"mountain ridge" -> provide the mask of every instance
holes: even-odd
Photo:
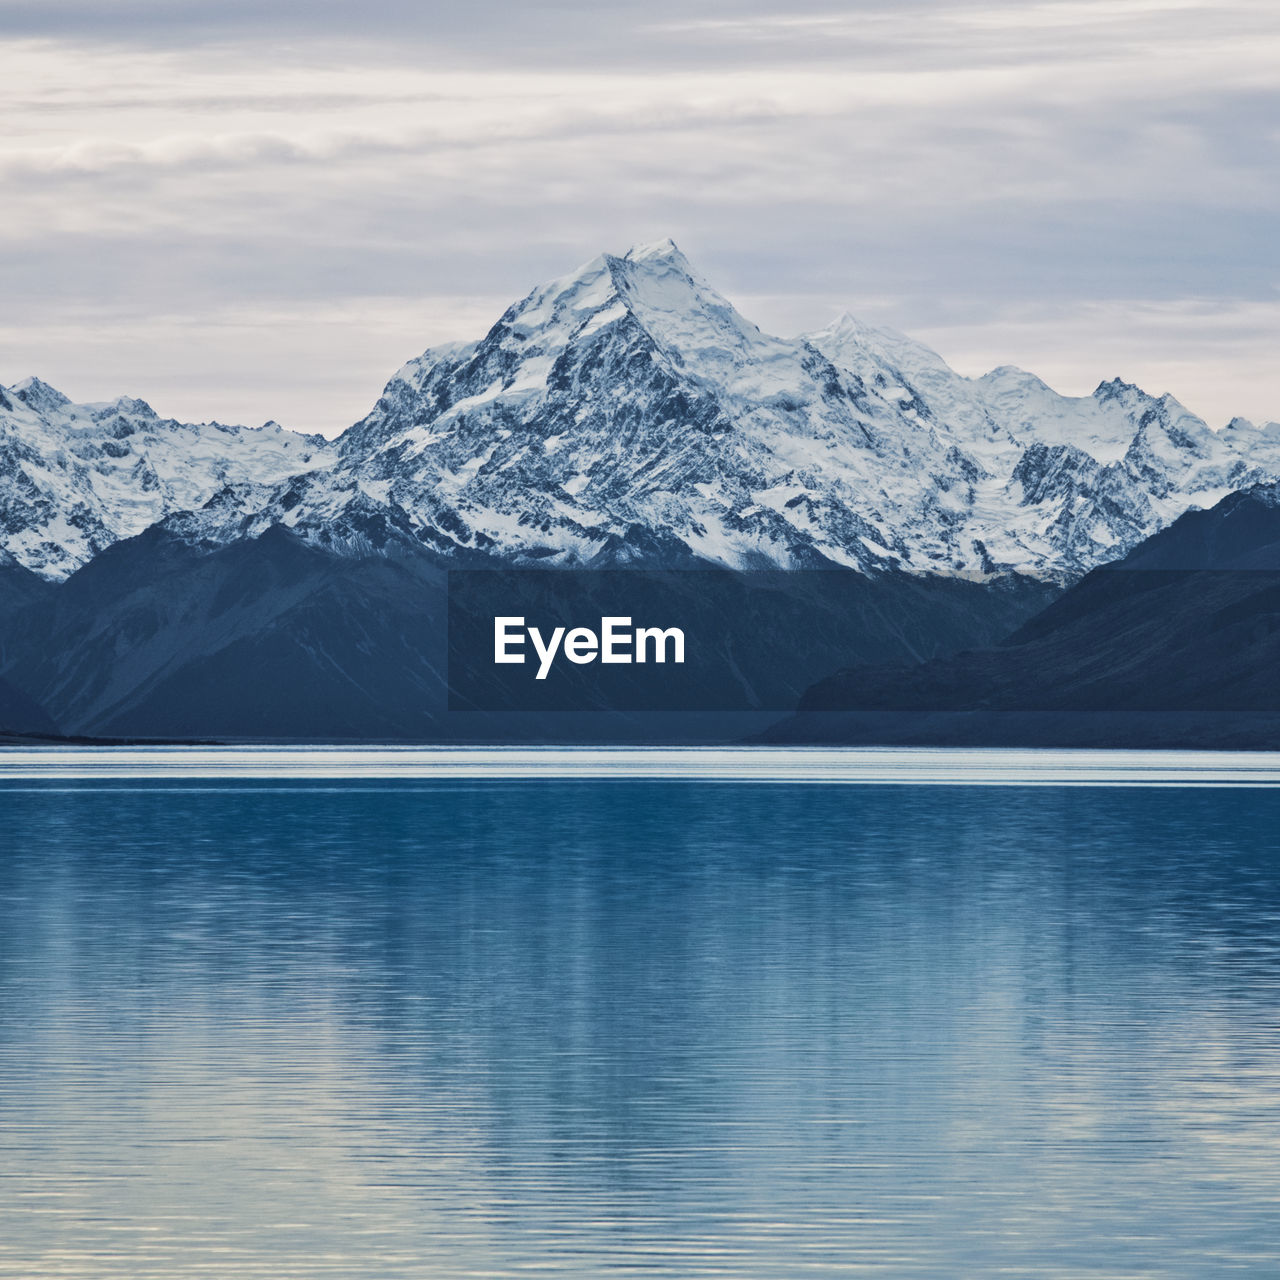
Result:
[[[394,373],[370,413],[331,441],[289,433],[272,422],[257,430],[162,420],[141,400],[77,406],[37,379],[0,391],[0,545],[4,559],[51,579],[62,579],[106,547],[157,522],[206,550],[282,526],[320,547],[350,555],[386,554],[396,546],[459,558],[497,555],[515,563],[579,566],[694,560],[737,569],[838,567],[984,579],[1019,573],[1066,585],[1126,551],[1191,508],[1211,506],[1231,491],[1280,478],[1280,427],[1235,420],[1216,432],[1167,394],[1156,398],[1118,378],[1101,382],[1091,397],[1062,397],[1031,373],[1005,365],[972,380],[955,373],[937,353],[908,336],[846,316],[813,333],[789,339],[763,333],[714,289],[669,239],[598,257],[515,301],[481,339],[432,347]]]
[[[159,416],[147,402],[130,396],[79,405],[36,377],[0,390],[0,563],[16,564],[51,580],[61,580],[115,542],[138,533],[173,512],[201,505],[225,484],[280,479],[318,465],[333,449],[322,437],[290,432],[270,421],[258,430],[215,423],[187,424]]]

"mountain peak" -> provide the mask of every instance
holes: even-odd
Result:
[[[507,326],[516,330],[540,328],[556,321],[579,322],[592,313],[611,310],[618,302],[627,303],[633,290],[629,286],[645,277],[672,278],[700,292],[715,292],[696,273],[686,257],[670,238],[632,245],[622,256],[602,253],[569,273],[546,282],[508,310],[503,319]]]
[[[1043,394],[1057,395],[1051,387],[1038,376],[1016,365],[1007,364],[998,366],[977,378],[976,382],[993,394],[1004,392]]]
[[[889,326],[870,324],[846,311],[825,328],[805,335],[805,340],[837,364],[872,382],[885,378],[892,381],[903,377],[908,381],[937,387],[939,380],[949,381],[957,377],[940,355],[924,344]]]
[[[515,339],[525,371],[513,380],[504,365],[503,384],[506,390],[544,385],[549,361],[571,345],[590,339],[611,325],[629,316],[652,340],[678,361],[694,360],[720,369],[739,364],[751,354],[773,354],[786,343],[762,334],[699,274],[671,239],[634,245],[621,256],[604,253],[570,273],[540,286],[508,310],[485,342]]]
[[[125,395],[108,402],[84,406],[92,410],[95,420],[109,417],[114,415],[139,417],[150,420],[157,420],[158,416],[153,408],[146,401]]]
[[[888,339],[894,342],[904,339],[904,335],[864,322],[846,309],[833,322],[804,336],[820,348],[825,339],[845,344],[852,342],[859,346],[878,350]]]
[[[881,334],[893,332],[897,336],[902,336],[893,331],[869,324],[854,315],[849,310],[843,310],[836,319],[822,329],[814,332],[829,334],[846,333],[857,335]]]
[[[55,410],[70,404],[69,398],[59,391],[37,377],[31,376],[9,388],[13,396],[38,412],[44,413]]]
[[[689,265],[686,257],[669,236],[661,239],[632,245],[622,257],[624,261],[635,263],[663,261],[688,269]]]
[[[1150,397],[1135,384],[1129,383],[1117,376],[1109,381],[1101,381],[1093,393],[1093,398],[1100,403],[1104,403],[1110,400],[1127,400],[1135,398],[1150,399]]]

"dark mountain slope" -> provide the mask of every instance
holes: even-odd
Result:
[[[582,572],[587,594],[564,593],[565,571],[524,570],[525,588],[484,598],[461,656],[473,671],[468,697],[454,704],[484,715],[448,715],[447,574],[435,553],[400,546],[385,554],[359,557],[324,550],[277,525],[259,537],[212,547],[179,536],[174,527],[158,526],[109,548],[16,617],[5,678],[47,708],[65,733],[116,737],[447,741],[461,737],[618,740],[653,739],[655,726],[637,722],[635,712],[664,711],[662,735],[676,741],[738,736],[747,726],[732,718],[712,723],[706,712],[737,713],[790,706],[808,684],[851,654],[911,660],[950,653],[957,645],[990,643],[1034,612],[1054,589],[1029,579],[1005,579],[993,584],[895,574],[870,577],[848,570],[743,576],[725,570],[654,574]],[[655,698],[626,685],[571,680],[560,686],[532,683],[532,669],[493,666],[493,615],[534,608],[550,624],[597,624],[602,613],[629,612],[643,603],[649,620],[688,627],[692,661],[678,671],[611,667],[607,674],[658,675]],[[605,606],[596,590],[611,579],[618,604]],[[590,724],[565,718],[584,711],[601,717]],[[500,585],[511,569],[480,575]],[[523,686],[501,679],[513,673],[524,678]],[[601,666],[570,670],[598,676]]]
[[[38,703],[8,681],[0,678],[0,734],[22,734],[51,735],[57,733],[57,726]]]
[[[1003,645],[912,666],[855,666],[842,671],[807,690],[796,716],[769,733],[772,740],[995,742],[1156,745],[1280,745],[1280,487],[1269,485],[1230,495],[1209,511],[1187,513],[1115,565],[1095,570],[1009,637]]]
[[[0,564],[0,670],[4,667],[9,659],[8,645],[10,633],[20,615],[39,600],[48,599],[57,589],[55,585],[19,564]]]
[[[11,656],[11,633],[21,616],[39,600],[48,598],[56,591],[56,587],[29,570],[17,564],[0,564],[0,671]],[[53,720],[35,700],[6,680],[0,678],[0,733],[25,733],[48,734],[56,731]]]
[[[279,527],[258,538],[209,553],[173,539],[158,528],[113,546],[22,616],[14,644],[20,654],[5,673],[12,682],[47,704],[67,732],[151,737],[394,738],[429,736],[432,719],[443,703],[443,573],[428,561],[341,558],[306,545]]]

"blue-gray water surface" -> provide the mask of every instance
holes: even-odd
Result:
[[[0,1275],[29,1277],[704,1277],[1276,1277],[1280,1260],[1280,790],[1245,789],[747,784],[685,779],[282,780],[8,781],[0,790]]]

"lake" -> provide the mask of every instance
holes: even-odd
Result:
[[[1269,1277],[1280,1266],[1280,757],[1241,753],[216,749],[0,750],[0,1276],[43,1277],[798,1277]]]

